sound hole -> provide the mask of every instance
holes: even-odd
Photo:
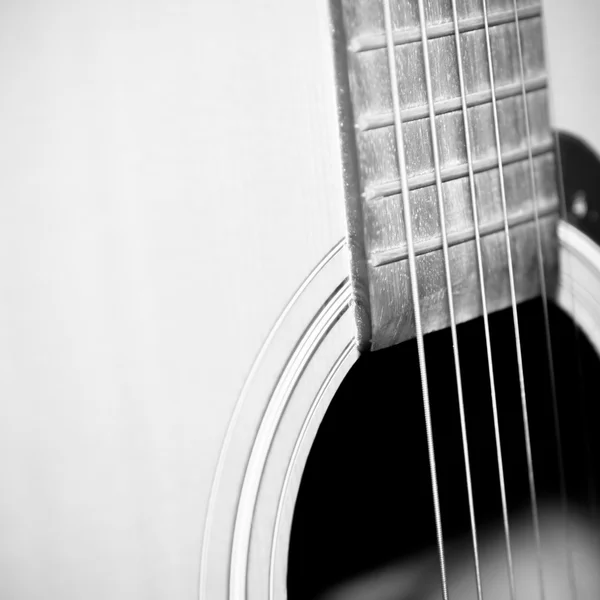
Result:
[[[416,343],[409,342],[393,348],[362,356],[342,383],[325,416],[308,459],[299,490],[291,533],[288,569],[288,600],[312,600],[334,585],[436,545]],[[561,310],[551,306],[551,325],[567,490],[571,502],[584,511],[595,505],[595,482],[598,478],[594,427],[599,419],[595,379],[600,363],[583,333],[576,347],[573,324]],[[464,466],[450,332],[442,331],[425,337],[444,535],[446,540],[468,535],[470,530]],[[458,331],[476,516],[479,528],[502,520],[483,323],[481,319],[460,325]],[[536,300],[519,306],[520,321],[535,476],[540,500],[558,501],[559,489],[556,442],[541,303]],[[509,511],[527,508],[529,500],[524,435],[511,311],[493,314],[490,323]]]

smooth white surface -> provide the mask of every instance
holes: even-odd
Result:
[[[547,46],[547,61],[551,78],[550,82],[553,101],[554,114],[558,127],[580,136],[590,142],[595,149],[600,152],[600,120],[597,116],[600,96],[600,67],[598,60],[600,53],[600,37],[598,33],[600,22],[600,2],[596,0],[542,0],[545,18]]]
[[[197,594],[201,542],[210,484],[229,417],[250,365],[279,313],[302,280],[343,235],[340,163],[337,149],[333,82],[325,4],[322,0],[281,1],[51,0],[44,2],[5,0],[0,6],[0,199],[0,598],[193,599]],[[546,0],[558,125],[586,136],[600,149],[600,127],[595,114],[600,83],[596,31],[600,9],[594,0]]]
[[[336,154],[334,92],[323,2],[83,1],[56,0],[44,2],[4,2],[0,7],[0,165],[0,313],[2,321],[0,348],[0,598],[190,599],[197,596],[201,540],[211,478],[230,414],[251,363],[281,309],[307,274],[343,235],[340,164]]]

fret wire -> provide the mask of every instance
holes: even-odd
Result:
[[[356,127],[361,132],[387,127],[393,124],[393,116],[389,111],[379,113],[368,113],[358,117]],[[434,104],[436,117],[461,110],[461,98],[450,98],[438,101]],[[419,105],[402,109],[403,123],[428,118],[428,107]],[[473,107],[483,105],[491,102],[491,93],[488,89],[467,94],[467,107]],[[521,94],[521,85],[517,83],[509,83],[497,88],[496,93],[497,99],[510,98]],[[540,76],[527,81],[526,88],[528,92],[546,89],[547,76]]]
[[[470,460],[463,395],[458,343],[450,267],[449,248],[447,232],[442,180],[434,101],[433,95],[426,20],[423,0],[418,0],[419,16],[421,28],[421,38],[423,50],[424,66],[429,115],[437,197],[441,231],[448,303],[457,389],[463,451],[466,477],[468,499],[478,599],[482,600],[482,594],[479,555],[471,474]],[[455,26],[458,30],[458,22],[455,18]]]
[[[351,40],[347,47],[349,51],[357,53],[386,48],[385,35],[366,33],[358,36]],[[432,39],[454,35],[454,27],[452,22],[428,25],[428,38]],[[413,30],[398,30],[393,33],[395,46],[417,42],[420,40],[420,34],[417,28]],[[475,16],[459,21],[460,33],[480,30],[483,26],[483,21],[481,17]],[[512,10],[491,13],[489,20],[491,26],[496,26],[514,22]],[[525,6],[520,9],[520,15],[522,19],[531,19],[541,16],[541,6]]]
[[[443,600],[448,600],[447,582],[440,506],[430,408],[425,353],[417,277],[416,260],[413,243],[407,171],[400,110],[400,104],[396,71],[396,64],[392,26],[390,0],[382,0],[383,4],[387,54],[394,114],[394,126],[397,149],[397,157],[401,180],[406,239],[409,252],[408,259],[411,288],[422,390],[422,394],[428,451],[436,533],[442,583]]]
[[[520,339],[518,327],[518,317],[516,313],[516,303],[509,230],[508,226],[505,190],[497,107],[495,91],[493,65],[487,8],[487,0],[482,0],[483,13],[489,74],[492,93],[492,108],[496,141],[496,148],[498,157],[499,179],[503,212],[505,223],[505,232],[511,299],[517,351],[517,357],[521,395],[524,396],[524,386],[521,354],[520,349]],[[504,474],[502,458],[498,414],[496,398],[492,398],[492,404],[499,473],[505,539],[511,600],[515,600],[516,596],[513,563],[507,505]]]

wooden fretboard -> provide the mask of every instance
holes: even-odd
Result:
[[[458,24],[471,150],[471,162],[480,233],[488,311],[495,311],[510,305],[507,259],[496,134],[501,141],[501,155],[517,300],[523,300],[539,294],[540,280],[536,228],[539,224],[547,283],[552,287],[557,266],[555,233],[558,211],[553,139],[548,114],[540,4],[519,0],[517,16],[512,0],[488,0],[487,7],[494,85],[490,78],[482,0],[457,0]],[[352,258],[359,341],[363,347],[382,348],[415,336],[400,178],[382,0],[342,0],[334,9],[338,75],[340,86],[340,121],[344,140],[349,240]],[[392,0],[393,36],[422,320],[425,333],[450,325],[424,63],[424,52],[417,0]],[[481,288],[478,276],[474,221],[454,20],[451,0],[425,0],[427,42],[449,248],[453,295],[457,321],[464,321],[482,314]],[[524,78],[523,86],[517,36],[517,19],[521,37]],[[530,139],[526,134],[523,88],[527,99]],[[495,97],[499,128],[496,132],[491,98]],[[536,183],[536,195],[531,182],[530,151]]]

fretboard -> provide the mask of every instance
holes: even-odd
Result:
[[[441,192],[444,205],[454,305],[458,322],[481,315],[483,305],[478,271],[472,191],[475,198],[488,311],[495,311],[510,305],[505,226],[509,225],[516,297],[520,301],[539,294],[540,278],[536,231],[540,232],[547,283],[551,288],[557,266],[555,232],[558,210],[552,131],[549,123],[540,4],[519,0],[517,13],[511,0],[488,0],[486,32],[482,0],[457,0],[457,20],[453,19],[452,0],[425,0],[426,40],[424,44],[417,0],[391,0],[392,36],[404,151],[413,237],[412,249],[407,244],[398,154],[392,83],[382,0],[342,0],[335,12],[342,134],[344,139],[348,225],[360,343],[377,349],[414,337],[415,329],[408,260],[409,251],[414,251],[424,332],[447,327],[450,321],[438,199]],[[437,185],[424,54],[428,50],[431,89],[438,143],[440,190]],[[460,55],[457,51],[455,22],[458,24]],[[488,58],[488,43],[492,58],[492,81]],[[463,86],[459,77],[459,59],[463,70]],[[507,210],[503,211],[502,186]],[[467,130],[471,153],[467,154]],[[526,97],[528,118],[523,105]]]

